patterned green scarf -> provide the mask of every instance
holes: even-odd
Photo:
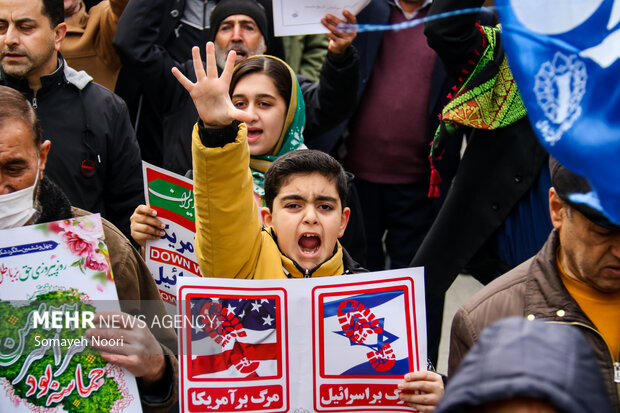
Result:
[[[441,115],[441,121],[431,145],[430,159],[431,167],[431,185],[429,196],[438,198],[439,192],[438,184],[442,181],[432,161],[441,159],[444,143],[450,136],[455,134],[461,126],[465,126],[477,129],[491,130],[511,125],[528,114],[522,100],[512,73],[502,49],[498,35],[500,28],[478,26],[484,36],[483,43],[484,50],[470,74],[465,68],[462,73],[468,76],[466,80],[460,79],[461,85],[449,102],[444,108]]]
[[[252,155],[250,161],[250,168],[252,172],[254,187],[253,189],[256,196],[260,198],[260,206],[265,206],[264,199],[264,181],[265,173],[271,164],[280,156],[289,152],[300,148],[303,144],[303,131],[305,124],[305,105],[299,84],[295,74],[291,68],[283,61],[273,56],[263,56],[277,60],[286,65],[289,70],[292,81],[292,87],[290,100],[288,103],[288,109],[282,131],[278,141],[271,154],[265,155]]]

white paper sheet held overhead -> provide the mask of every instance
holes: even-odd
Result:
[[[328,33],[327,29],[319,21],[328,13],[341,17],[344,9],[348,10],[354,14],[358,14],[371,0],[273,0],[273,9],[274,31],[276,36],[301,35],[323,33]]]

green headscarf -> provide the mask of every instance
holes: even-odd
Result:
[[[265,173],[273,161],[274,161],[280,156],[289,152],[300,148],[303,144],[303,131],[305,124],[305,105],[299,84],[295,74],[288,64],[276,57],[265,55],[258,55],[260,56],[276,60],[284,64],[288,68],[292,82],[292,87],[290,100],[288,103],[288,109],[281,134],[272,152],[267,155],[251,155],[250,164],[254,185],[254,193],[261,199],[260,206],[264,206],[264,179]],[[259,57],[253,56],[249,58]]]

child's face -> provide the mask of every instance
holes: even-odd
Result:
[[[312,269],[331,257],[338,238],[343,235],[348,222],[350,211],[348,207],[343,209],[335,184],[319,173],[293,174],[281,188],[273,203],[273,208],[271,212],[265,207],[261,211],[264,224],[268,227],[273,227],[277,234],[279,247],[284,254],[296,262],[304,269]]]
[[[286,103],[277,90],[272,79],[263,73],[253,73],[242,78],[235,87],[232,97],[233,104],[239,109],[256,115],[256,120],[247,124],[248,130],[248,142],[251,155],[263,155],[270,154],[278,141],[284,125],[287,108]]]

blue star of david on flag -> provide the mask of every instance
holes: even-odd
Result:
[[[337,325],[339,329],[332,329],[331,333],[344,338],[339,342],[347,344],[341,350],[325,344],[333,352],[346,351],[350,364],[332,368],[341,368],[340,375],[399,375],[407,373],[410,367],[406,343],[405,331],[390,331],[389,325],[402,327],[403,323],[399,321],[394,323],[396,317],[388,315],[385,304],[396,299],[402,300],[404,295],[402,290],[379,292],[353,295],[343,299],[327,302],[323,305],[323,315],[326,325]]]

